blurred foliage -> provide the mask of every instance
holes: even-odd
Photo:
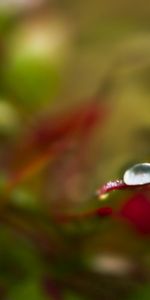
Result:
[[[143,3],[139,1],[97,0],[92,1],[86,0],[75,1],[61,0],[45,1],[39,0],[0,0],[0,178],[0,299],[5,300],[80,300],[101,299],[105,300],[136,299],[149,299],[150,292],[149,288],[150,278],[149,232],[145,235],[137,230],[139,224],[149,226],[149,191],[142,190],[142,197],[132,191],[115,191],[99,202],[95,192],[98,187],[111,180],[121,179],[125,170],[134,163],[149,161],[150,155],[150,114],[150,4],[148,0]],[[123,217],[123,208],[134,199],[135,206]],[[132,218],[136,209],[137,201],[140,201],[141,209],[133,225]],[[143,207],[146,200],[147,209]]]

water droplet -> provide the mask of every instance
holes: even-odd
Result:
[[[124,175],[123,179],[125,184],[132,186],[138,185],[142,185],[150,183],[150,163],[141,163],[133,166],[124,173]]]

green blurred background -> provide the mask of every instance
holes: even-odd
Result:
[[[0,299],[5,300],[53,300],[76,300],[101,299],[106,300],[129,299],[150,299],[150,244],[149,235],[145,237],[137,232],[127,224],[116,218],[105,218],[101,221],[97,218],[80,218],[76,221],[70,218],[66,223],[57,216],[77,214],[106,205],[116,209],[129,197],[128,192],[115,192],[102,203],[95,196],[95,190],[107,181],[122,178],[123,172],[129,165],[150,160],[150,1],[108,0],[102,1],[74,0],[0,0],[0,193],[1,197],[0,208]],[[94,122],[83,124],[82,115],[86,111],[90,113],[92,108],[94,112],[93,120],[97,120],[96,113],[99,109],[101,115],[95,127]]]

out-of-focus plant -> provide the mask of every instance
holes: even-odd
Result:
[[[57,95],[63,78],[64,66],[66,66],[68,53],[67,43],[67,33],[64,22],[60,20],[53,20],[48,16],[33,19],[28,18],[21,22],[19,26],[15,26],[8,39],[8,43],[7,52],[5,53],[6,59],[4,66],[4,75],[6,88],[22,103],[23,100],[23,106],[27,106],[35,108],[41,104],[48,103]]]
[[[62,113],[55,117],[48,116],[38,122],[36,126],[17,141],[16,146],[9,149],[10,153],[7,157],[10,163],[6,171],[5,167],[5,176],[1,178],[1,225],[9,231],[4,232],[4,236],[6,236],[6,248],[9,254],[9,247],[7,243],[12,243],[9,237],[7,242],[7,235],[9,234],[14,243],[18,242],[9,256],[10,261],[8,273],[11,279],[3,277],[4,281],[4,292],[10,291],[10,298],[15,299],[21,297],[27,297],[33,293],[33,299],[44,299],[42,295],[42,281],[43,283],[43,292],[50,294],[51,299],[66,299],[56,295],[60,293],[62,283],[61,280],[66,280],[64,276],[80,269],[82,264],[81,260],[77,253],[73,251],[73,245],[76,240],[81,241],[82,235],[86,230],[86,226],[91,226],[89,222],[111,215],[111,209],[107,207],[99,208],[95,205],[85,209],[76,210],[76,208],[70,211],[61,210],[61,204],[56,206],[52,206],[50,201],[46,201],[46,196],[45,192],[37,187],[34,188],[33,177],[38,181],[41,177],[40,173],[47,169],[57,173],[57,163],[61,160],[66,162],[67,167],[62,173],[62,181],[59,187],[59,192],[55,200],[59,203],[70,197],[70,190],[73,192],[76,181],[75,177],[80,175],[80,181],[84,178],[91,162],[84,160],[88,147],[91,142],[94,128],[98,126],[102,121],[107,111],[105,107],[100,104],[97,98],[87,103],[67,112]],[[49,183],[52,197],[56,192],[53,186]],[[80,225],[83,221],[83,228],[79,234]],[[18,284],[13,287],[13,280],[17,280]],[[68,181],[70,176],[73,176],[69,187]],[[64,193],[65,184],[69,189],[67,197],[67,188]],[[8,255],[1,253],[7,259]],[[15,264],[15,273],[13,270],[13,264]],[[26,238],[22,245],[22,238]],[[25,252],[21,247],[26,248]],[[46,283],[48,279],[48,288]],[[2,242],[3,248],[5,244]],[[53,288],[53,284],[57,286]],[[17,236],[21,234],[20,238]]]
[[[93,5],[88,1],[77,1],[71,4],[67,1],[22,1],[14,1],[13,9],[7,6],[5,1],[5,11],[0,7],[0,52],[1,56],[0,77],[0,242],[0,299],[5,300],[33,299],[40,300],[52,299],[59,300],[83,300],[94,299],[115,300],[136,298],[149,299],[150,258],[149,253],[150,215],[149,185],[129,187],[122,179],[106,183],[95,193],[97,186],[109,178],[113,178],[121,172],[118,166],[124,167],[131,159],[139,160],[139,156],[149,152],[148,142],[149,132],[149,106],[145,104],[149,97],[149,34],[138,34],[138,29],[132,31],[133,20],[112,19],[111,14],[104,22],[103,15],[107,14],[108,5],[99,4],[93,17]],[[73,68],[67,64],[70,58],[70,48],[72,30],[74,31]],[[146,145],[142,143],[139,128],[145,133]],[[67,12],[69,17],[64,19],[58,7]],[[131,133],[130,128],[137,131],[138,139]],[[113,7],[110,2],[111,11],[117,10],[119,3]],[[142,23],[143,31],[147,26]],[[85,16],[81,10],[84,6]],[[144,105],[140,105],[144,98]]]

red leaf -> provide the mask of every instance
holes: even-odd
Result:
[[[112,181],[108,182],[105,184],[100,188],[96,191],[96,195],[100,198],[104,196],[105,196],[105,194],[112,192],[110,191],[121,190],[127,189],[130,187],[128,186],[121,180],[115,180],[117,181]]]
[[[112,215],[113,212],[111,207],[104,207],[97,209],[96,213],[98,215],[96,216],[102,217],[106,217]]]
[[[138,232],[144,234],[150,234],[150,197],[142,193],[138,193],[138,194],[133,195],[124,205],[121,209],[120,213],[121,217],[122,217],[129,221]]]
[[[138,189],[142,190],[146,190],[150,189],[150,184],[137,185],[131,186],[124,183],[123,180],[115,180],[117,181],[112,181],[108,182],[105,184],[100,188],[96,191],[96,195],[100,198],[102,198],[107,194],[113,191],[122,190],[127,190],[125,189],[132,190],[140,190]]]
[[[54,117],[50,115],[48,118],[40,120],[36,127],[29,133],[25,136],[23,136],[21,141],[19,141],[14,152],[11,169],[10,182],[7,184],[12,188],[16,184],[37,172],[40,169],[48,163],[50,159],[55,159],[61,155],[65,151],[71,147],[72,143],[80,143],[83,148],[83,138],[86,143],[88,137],[95,125],[103,119],[106,113],[106,107],[102,105],[97,101],[92,101],[92,102],[80,105],[79,107],[70,110],[62,114],[62,113]]]
[[[83,104],[68,111],[64,113],[57,114],[56,116],[49,115],[47,118],[45,115],[44,119],[39,120],[38,124],[32,129],[34,130],[28,134],[23,140],[23,144],[27,149],[36,148],[40,149],[46,146],[50,143],[54,143],[59,141],[62,139],[68,138],[72,136],[84,137],[86,135],[90,133],[91,129],[93,129],[96,124],[104,119],[104,117],[106,114],[106,108],[104,105],[100,105],[97,101],[91,101],[93,102]]]

